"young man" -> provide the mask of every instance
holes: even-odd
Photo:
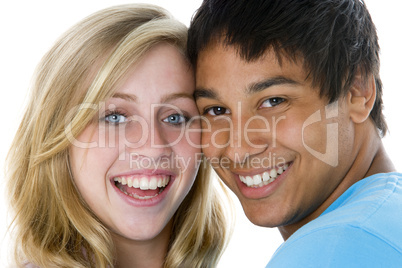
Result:
[[[238,197],[248,218],[258,226],[277,227],[286,241],[275,254],[267,266],[271,267],[400,267],[402,260],[402,174],[396,172],[382,145],[381,137],[388,131],[382,112],[382,89],[379,74],[379,49],[375,27],[363,1],[353,0],[205,0],[195,15],[189,29],[188,53],[196,69],[196,99],[203,123],[202,141],[204,153],[222,180]]]

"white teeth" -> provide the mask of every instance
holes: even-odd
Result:
[[[135,188],[140,188],[140,183],[138,178],[135,178],[133,181],[133,185],[131,185]]]
[[[246,176],[246,184],[248,185],[252,185],[253,184],[253,180],[250,176]]]
[[[269,173],[268,172],[264,172],[263,175],[263,181],[265,182],[269,180],[270,178]]]
[[[283,167],[279,167],[277,171],[279,175],[283,173]]]
[[[149,190],[149,183],[147,178],[146,177],[142,177],[140,180],[140,189],[143,190]]]
[[[166,187],[170,180],[170,176],[163,175],[159,175],[157,176],[145,177],[145,176],[138,178],[131,177],[127,178],[123,177],[116,177],[115,176],[114,181],[122,184],[123,185],[127,185],[128,187],[132,187],[143,190],[155,190],[159,187],[160,188]]]
[[[156,188],[157,190],[157,179],[153,177],[153,179],[152,177],[149,183],[149,189],[155,190]]]
[[[283,166],[283,171],[285,171],[288,167],[290,165],[286,164]]]
[[[267,185],[272,182],[288,168],[288,164],[284,164],[286,165],[276,168],[274,168],[261,174],[259,174],[252,176],[245,176],[239,175],[240,180],[244,183],[249,187],[253,187],[256,188],[261,187]]]
[[[277,176],[277,170],[275,169],[271,169],[270,173],[270,177],[275,179]]]
[[[260,184],[262,181],[261,175],[258,174],[258,175],[253,176],[253,184],[256,185]]]

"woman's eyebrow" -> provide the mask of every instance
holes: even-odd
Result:
[[[167,94],[161,97],[161,103],[165,103],[170,102],[177,99],[182,98],[187,98],[193,100],[195,100],[194,99],[192,94],[182,93],[177,93],[173,94]]]
[[[117,93],[113,94],[112,98],[118,98],[128,101],[133,102],[137,102],[137,96],[131,94],[121,93]]]

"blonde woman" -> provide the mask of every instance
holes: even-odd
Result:
[[[197,110],[192,96],[194,88],[194,73],[185,56],[187,29],[159,7],[147,5],[126,5],[106,9],[89,16],[65,33],[44,57],[37,70],[28,106],[8,156],[7,172],[10,200],[15,216],[13,223],[15,238],[15,260],[21,267],[215,267],[225,245],[227,236],[226,224],[222,206],[205,165],[200,165],[200,124]]]

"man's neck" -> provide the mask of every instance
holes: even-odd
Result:
[[[358,151],[357,156],[342,181],[327,199],[314,211],[302,220],[296,223],[278,227],[279,230],[284,240],[286,240],[301,227],[320,216],[326,209],[350,187],[357,182],[369,176],[380,173],[385,173],[395,171],[395,168],[392,162],[386,153],[381,139],[374,128],[368,128],[368,132],[362,125],[362,129],[356,131],[361,134],[360,138],[361,142],[357,145]]]

